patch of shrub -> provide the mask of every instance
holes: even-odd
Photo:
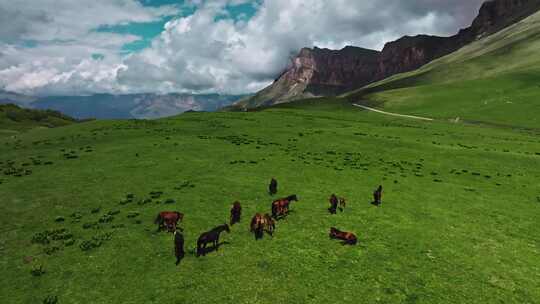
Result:
[[[128,212],[127,218],[134,218],[140,215],[139,214],[138,212],[130,212],[129,214]]]
[[[150,197],[153,199],[155,199],[160,198],[163,193],[162,191],[153,191],[149,193]]]
[[[152,202],[152,199],[151,198],[148,198],[141,200],[136,204],[141,205],[145,205]]]
[[[163,202],[166,204],[173,204],[177,202],[173,199],[169,199],[171,198],[167,199]]]
[[[90,229],[95,227],[99,224],[96,222],[92,222],[90,223],[84,223],[82,227],[84,228],[82,229]]]
[[[92,209],[91,212],[93,214],[99,213],[101,211],[101,207],[97,207],[97,208]]]
[[[64,240],[64,246],[67,247],[71,246],[75,244],[75,239],[71,238],[70,239]]]
[[[38,277],[44,274],[45,274],[45,270],[44,270],[42,265],[37,265],[33,266],[30,272],[32,275]]]
[[[53,241],[54,240],[65,240],[70,239],[74,236],[65,229],[57,229],[59,230],[55,230],[51,231],[50,235]]]
[[[32,243],[42,244],[43,245],[51,243],[46,232],[40,232],[35,234],[34,235],[32,238]]]
[[[82,242],[79,246],[82,251],[87,251],[96,248],[100,247],[104,242],[109,240],[113,237],[111,232],[107,232],[107,233],[100,234],[92,237],[90,240],[86,240]]]
[[[50,255],[51,255],[60,250],[60,247],[56,246],[51,246],[49,247],[45,247],[43,250],[45,254]]]
[[[103,215],[99,218],[98,222],[101,223],[108,223],[114,220],[114,216],[109,213],[107,213]]]
[[[73,222],[78,222],[82,219],[83,215],[82,214],[78,212],[75,212],[70,215],[71,219],[72,217]]]
[[[64,222],[65,221],[64,217],[60,216],[58,216],[55,218],[55,222]]]
[[[61,229],[49,230],[48,230],[34,234],[32,238],[32,243],[35,243],[45,245],[49,244],[51,241],[56,240],[64,240],[72,238],[73,235],[70,233],[64,228]]]
[[[58,297],[56,296],[48,296],[43,300],[43,304],[57,304],[58,302]]]

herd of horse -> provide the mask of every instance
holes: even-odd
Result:
[[[297,195],[290,195],[290,196],[279,199],[273,201],[271,207],[271,215],[267,213],[264,214],[258,213],[254,215],[250,223],[250,232],[254,234],[256,240],[261,239],[266,231],[271,237],[276,227],[276,222],[289,214],[290,203],[299,201]],[[229,224],[224,224],[216,227],[209,231],[202,233],[197,240],[197,245],[196,256],[206,255],[208,252],[207,244],[212,244],[212,248],[217,251],[220,245],[219,240],[222,232],[230,233],[230,227],[241,221],[242,208],[240,202],[236,201],[231,207]],[[170,232],[174,232],[174,239],[176,262],[177,266],[185,255],[183,229],[178,227],[178,223],[183,220],[184,214],[176,211],[163,211],[158,214],[154,222],[158,225],[158,232],[165,229]],[[343,245],[354,245],[358,242],[355,234],[351,232],[341,231],[334,227],[330,227],[329,238],[341,240]],[[346,199],[332,194],[329,199],[330,206],[327,210],[332,214],[336,214],[338,209],[343,212],[346,207]],[[382,205],[382,186],[379,186],[373,193],[373,205],[378,206]],[[272,178],[268,188],[269,195],[273,195],[277,194],[277,180]]]

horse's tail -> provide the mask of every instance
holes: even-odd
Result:
[[[175,212],[177,216],[179,222],[180,220],[180,222],[183,221],[184,214],[179,212]]]

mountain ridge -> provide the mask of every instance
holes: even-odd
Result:
[[[393,41],[386,43],[381,52],[371,51],[378,56],[366,56],[344,51],[355,47],[346,47],[341,50],[329,50],[325,53],[321,53],[318,48],[309,49],[304,47],[296,57],[292,58],[288,67],[271,85],[252,96],[240,100],[226,110],[241,110],[289,102],[295,100],[307,98],[338,95],[384,79],[394,75],[415,70],[436,59],[454,52],[472,42],[497,32],[531,15],[540,10],[540,0],[491,0],[483,3],[476,17],[468,28],[459,30],[457,34],[447,37],[425,35],[405,36]],[[330,61],[336,63],[332,66],[321,64]],[[349,75],[364,75],[357,79]],[[360,65],[351,65],[351,61]]]
[[[12,92],[0,91],[0,104],[12,103],[25,108],[36,109],[49,109],[61,112],[73,117],[80,119],[94,118],[99,119],[151,119],[176,115],[188,111],[215,111],[230,104],[244,96],[242,95],[198,94],[171,93],[167,94],[146,93],[134,94],[123,94],[117,95],[104,93],[85,96],[56,96],[38,97],[28,96]]]

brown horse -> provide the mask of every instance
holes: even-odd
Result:
[[[272,217],[277,220],[277,219],[281,217],[285,217],[289,212],[289,206],[292,201],[298,201],[298,199],[296,195],[291,195],[287,197],[273,201],[271,208],[272,213]]]
[[[197,258],[202,254],[203,256],[206,255],[206,246],[209,242],[213,244],[213,248],[217,251],[219,248],[219,240],[220,234],[224,231],[230,233],[229,225],[225,224],[217,227],[207,232],[201,234],[197,242]]]
[[[380,206],[382,203],[382,193],[383,189],[381,184],[374,192],[373,195],[374,200],[372,203],[373,205]]]
[[[338,199],[336,195],[334,194],[332,194],[329,199],[330,207],[328,210],[329,210],[330,214],[336,214],[336,210],[338,206]]]
[[[183,220],[184,214],[181,213],[176,211],[163,211],[158,214],[154,222],[156,224],[158,224],[158,232],[165,228],[170,232],[174,232],[178,223],[178,222]]]
[[[241,214],[242,210],[240,202],[236,201],[237,202],[234,202],[230,211],[230,226],[232,226],[236,223],[238,223],[240,222]]]
[[[263,214],[257,213],[252,219],[250,226],[250,231],[254,233],[255,235],[255,239],[257,240],[263,237],[263,232],[266,231],[271,237],[273,234],[274,229],[275,231],[275,222],[269,214],[261,215]]]
[[[346,207],[346,199],[344,198],[339,198],[339,208],[342,213]]]
[[[329,199],[330,204],[330,208],[328,209],[331,214],[336,214],[337,209],[339,208],[340,211],[343,212],[346,206],[346,199],[344,198],[339,197],[339,198],[334,194],[333,193]]]
[[[184,249],[184,237],[181,232],[180,233],[177,229],[174,233],[175,254],[176,258],[176,265],[178,265],[182,259],[183,259],[185,254]]]
[[[338,239],[343,241],[342,244],[345,245],[355,245],[357,242],[357,238],[353,233],[349,232],[344,232],[332,227],[331,229],[330,227],[330,231],[329,235],[331,239]]]
[[[272,178],[269,185],[269,194],[271,195],[275,195],[277,192],[277,185],[278,187],[277,180],[274,178]]]

